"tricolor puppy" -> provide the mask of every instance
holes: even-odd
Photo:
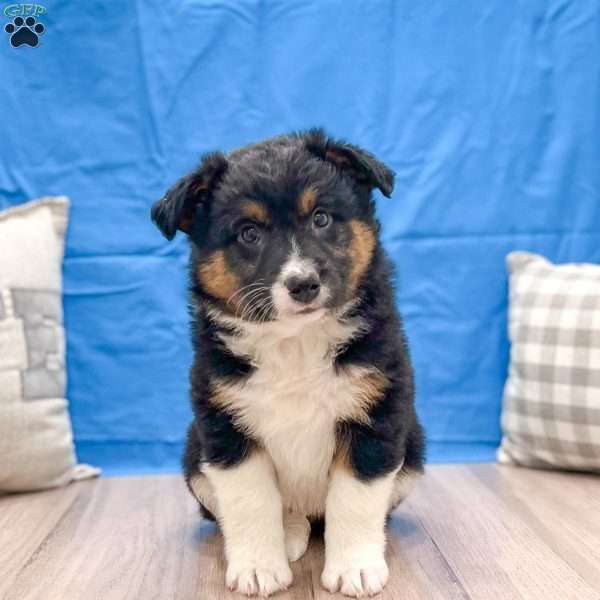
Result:
[[[191,373],[192,402],[195,418],[189,430],[184,464],[186,479],[205,516],[217,518],[224,537],[227,562],[226,584],[246,595],[268,595],[287,587],[293,582],[289,562],[299,559],[306,550],[312,521],[324,519],[326,554],[321,580],[325,588],[352,596],[375,595],[386,585],[388,570],[384,556],[386,515],[406,496],[415,477],[423,471],[423,435],[414,409],[412,370],[400,319],[395,307],[390,265],[380,244],[372,190],[377,187],[386,197],[392,193],[393,173],[367,151],[330,139],[319,129],[273,139],[226,154],[207,154],[198,169],[179,181],[152,209],[153,220],[169,240],[181,229],[191,240],[191,295],[195,360]]]

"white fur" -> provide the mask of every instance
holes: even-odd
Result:
[[[219,521],[225,541],[225,552],[227,560],[226,582],[229,588],[247,595],[260,595],[267,596],[290,585],[292,581],[292,573],[289,567],[285,546],[282,504],[272,463],[264,452],[256,452],[235,467],[225,468],[209,465],[203,465],[203,471],[212,485],[218,506]]]
[[[388,580],[388,568],[384,558],[385,546],[385,536],[384,527],[397,471],[369,482],[362,482],[344,468],[338,468],[333,471],[327,499],[325,522],[325,545],[326,551],[325,566],[321,579],[323,586],[331,592],[341,591],[345,595],[357,597],[376,594],[382,590]]]
[[[210,317],[234,327],[238,335],[222,335],[222,340],[233,354],[245,357],[256,368],[248,379],[225,388],[221,394],[239,425],[260,442],[262,449],[235,467],[226,469],[205,465],[201,467],[214,489],[214,498],[205,488],[201,475],[190,484],[198,496],[218,505],[214,512],[221,524],[225,539],[228,563],[227,584],[243,593],[268,595],[292,582],[287,560],[297,560],[305,551],[311,529],[306,516],[326,514],[326,563],[322,578],[323,585],[329,590],[340,588],[343,593],[354,596],[378,593],[386,583],[388,572],[384,557],[384,521],[392,501],[405,493],[405,480],[393,473],[368,483],[360,482],[348,471],[332,468],[336,442],[336,423],[348,416],[357,414],[360,401],[359,377],[370,372],[367,368],[354,367],[336,373],[332,364],[337,349],[365,327],[360,319],[339,320],[339,316],[349,310],[348,305],[337,314],[321,310],[261,324],[236,319],[215,311],[209,313]]]
[[[304,515],[288,511],[284,511],[283,518],[283,522],[286,553],[289,561],[295,561],[302,557],[307,549],[311,528],[310,523]],[[205,474],[200,473],[191,478],[190,483],[191,490],[198,501],[215,516],[218,521],[222,519],[219,509],[213,485]]]
[[[283,519],[284,525],[286,553],[289,560],[293,562],[302,557],[306,551],[308,544],[311,529],[309,521],[305,516],[298,513],[286,512]]]
[[[289,276],[307,277],[311,275],[316,275],[317,271],[313,260],[301,256],[300,249],[294,237],[291,241],[292,247],[292,251],[281,269],[278,279],[284,282]]]
[[[217,501],[215,495],[213,486],[204,474],[199,473],[191,478],[189,484],[192,491],[197,500],[217,518],[219,518]]]
[[[333,365],[333,355],[337,346],[354,336],[363,325],[358,319],[341,324],[333,315],[310,313],[282,321],[259,324],[236,322],[240,336],[224,336],[223,340],[234,354],[246,356],[256,369],[248,379],[227,389],[227,396],[232,399],[230,407],[238,424],[261,442],[274,464],[284,507],[304,515],[320,515],[324,512],[329,470],[335,450],[335,427],[339,420],[356,413],[360,400],[360,394],[357,388],[357,376],[369,369],[353,367],[345,373],[335,373]]]
[[[273,300],[273,304],[278,315],[283,318],[295,315],[302,311],[309,309],[321,309],[327,300],[330,294],[329,289],[323,285],[320,290],[316,298],[308,304],[297,303],[290,297],[289,292],[285,284],[286,279],[292,276],[303,277],[308,277],[311,275],[317,275],[317,270],[314,262],[310,259],[301,257],[300,250],[294,238],[292,238],[292,251],[288,258],[282,267],[279,276],[272,286],[271,293]]]

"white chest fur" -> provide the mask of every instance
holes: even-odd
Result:
[[[242,335],[222,338],[234,354],[248,357],[256,369],[244,383],[228,386],[227,403],[236,416],[237,422],[261,443],[273,461],[285,507],[307,514],[316,515],[323,513],[328,481],[328,476],[336,445],[335,430],[338,421],[356,412],[359,395],[356,377],[366,370],[356,368],[340,373],[335,372],[333,364],[336,348],[356,334],[361,326],[361,322],[340,323],[331,316],[308,315],[286,323],[244,324]]]

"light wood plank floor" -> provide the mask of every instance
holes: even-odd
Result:
[[[553,473],[490,465],[431,466],[411,497],[397,509],[390,520],[388,554],[391,576],[381,599],[501,600],[600,600],[600,477]],[[7,600],[205,600],[242,598],[225,590],[222,541],[213,523],[201,521],[195,505],[179,476],[110,478],[78,483],[61,490],[0,498],[0,598]],[[321,539],[312,539],[308,554],[293,566],[295,582],[288,592],[277,595],[276,599],[336,599],[320,587],[319,580],[323,562],[323,547]]]

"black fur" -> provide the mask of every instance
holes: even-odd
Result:
[[[199,459],[226,466],[237,464],[256,443],[234,426],[231,415],[224,411],[218,409],[208,401],[212,394],[211,385],[214,381],[237,379],[246,377],[254,370],[247,362],[231,354],[215,334],[221,329],[203,315],[195,320],[193,328],[193,345],[195,349],[195,358],[191,373],[192,395],[192,405],[195,421],[188,436],[188,445],[194,445],[194,459],[191,465],[187,462],[187,453],[184,465],[187,471],[192,467],[192,472],[198,468]]]
[[[382,250],[379,246],[370,269],[363,284],[361,300],[355,312],[366,320],[369,325],[368,332],[348,345],[336,358],[337,367],[352,364],[373,366],[386,376],[391,384],[382,399],[369,413],[370,421],[369,426],[359,423],[340,423],[340,437],[349,437],[351,463],[360,478],[367,480],[393,470],[403,459],[407,467],[420,472],[423,468],[424,448],[424,435],[415,413],[413,375],[408,348],[395,305],[391,282],[392,270]]]
[[[391,268],[379,241],[372,191],[377,186],[385,196],[391,196],[394,174],[371,154],[354,146],[332,140],[321,130],[312,130],[303,134],[284,136],[243,148],[226,156],[218,153],[209,155],[195,172],[179,181],[152,210],[152,218],[167,238],[171,239],[179,228],[189,234],[192,245],[190,268],[193,332],[195,358],[191,373],[191,394],[195,420],[189,430],[183,465],[188,482],[197,473],[201,462],[205,461],[225,467],[237,464],[260,443],[238,427],[229,413],[211,402],[215,385],[224,381],[239,381],[250,376],[254,369],[245,359],[232,355],[217,335],[222,328],[206,315],[211,306],[230,315],[234,310],[226,300],[198,280],[198,267],[221,250],[231,272],[242,286],[260,277],[270,285],[275,279],[283,258],[290,251],[289,230],[301,238],[303,251],[319,266],[319,276],[333,291],[326,307],[336,307],[356,298],[352,314],[361,317],[368,325],[368,331],[351,342],[335,356],[334,365],[340,371],[351,365],[373,366],[386,377],[388,385],[383,396],[369,411],[369,425],[355,421],[339,422],[337,433],[340,447],[348,448],[350,463],[358,478],[367,480],[392,471],[403,461],[406,469],[422,472],[425,446],[423,433],[415,412],[413,377],[409,353],[394,299]],[[376,236],[375,246],[368,267],[357,289],[349,284],[350,260],[344,252],[351,242],[349,223],[352,219],[365,223]],[[254,249],[239,243],[240,202],[255,199],[267,206],[274,221]],[[334,221],[328,231],[315,233],[293,215],[298,197],[310,185],[319,190],[320,204],[333,215]],[[244,314],[243,303],[234,309]],[[276,318],[272,311],[265,318]]]
[[[323,160],[332,162],[340,169],[346,168],[347,173],[357,182],[369,188],[376,187],[387,197],[392,197],[394,174],[370,153],[351,144],[332,142],[321,129],[312,129],[303,136],[308,150]]]
[[[167,193],[164,198],[154,204],[151,213],[151,217],[154,222],[168,240],[172,240],[178,229],[190,234],[190,227],[199,204],[210,197],[210,190],[216,185],[227,169],[227,162],[222,154],[217,152],[205,155],[199,168],[195,171],[179,180]]]

